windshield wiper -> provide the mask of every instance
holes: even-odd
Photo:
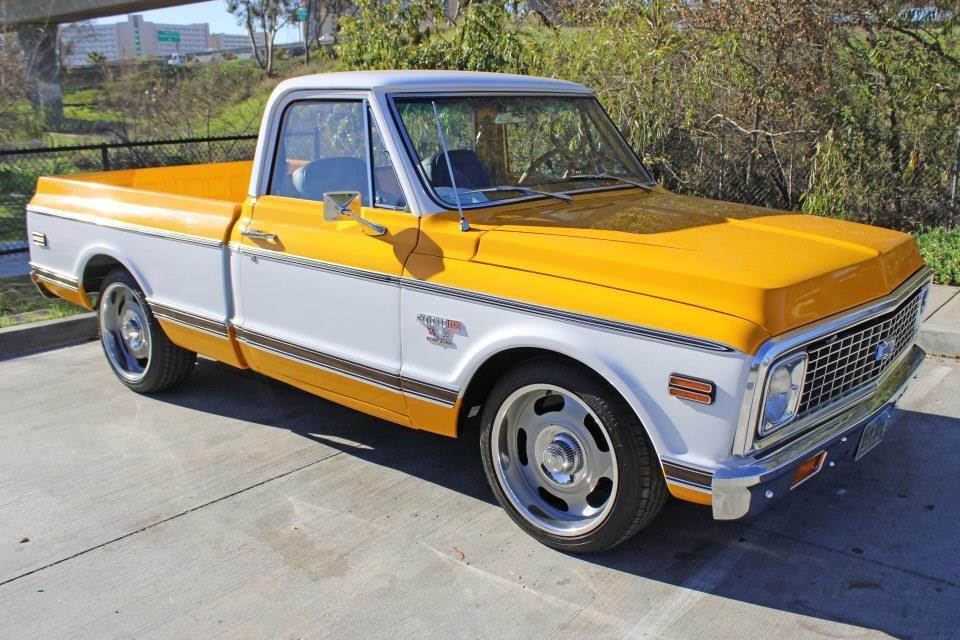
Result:
[[[632,185],[649,192],[653,191],[649,185],[633,179],[618,176],[603,172],[599,172],[595,174],[583,174],[570,176],[566,179],[578,180],[576,179],[606,179],[613,180]]]
[[[466,193],[482,193],[494,191],[514,191],[534,195],[538,195],[556,198],[568,204],[573,204],[573,198],[564,194],[533,189],[517,185],[497,185],[492,187],[473,189],[467,191]]]

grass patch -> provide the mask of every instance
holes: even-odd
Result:
[[[944,284],[960,285],[960,226],[950,229],[939,227],[922,230],[917,236],[920,252],[927,264],[933,269],[936,282]]]
[[[65,317],[87,312],[83,308],[63,300],[51,300],[43,297],[36,289],[28,275],[10,278],[0,279],[0,328],[4,328],[36,321]]]

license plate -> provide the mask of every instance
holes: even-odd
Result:
[[[887,426],[889,414],[885,413],[876,418],[864,428],[855,456],[855,460],[859,460],[882,442]]]

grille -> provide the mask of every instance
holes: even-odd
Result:
[[[799,419],[877,379],[881,374],[912,342],[917,329],[921,302],[922,288],[906,300],[895,310],[839,332],[810,344],[807,348],[808,364],[803,392],[798,410]],[[878,359],[877,354],[880,342],[895,340],[890,358]]]

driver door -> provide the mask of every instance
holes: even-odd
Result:
[[[244,356],[255,370],[348,404],[362,403],[366,411],[403,423],[407,411],[400,390],[399,287],[395,281],[418,238],[418,219],[409,211],[381,137],[364,99],[321,98],[290,102],[284,110],[267,194],[258,198],[237,225],[233,258],[238,276],[236,334]],[[323,193],[352,190],[361,194],[361,216],[386,229],[381,235],[351,218],[326,222],[323,213]]]

